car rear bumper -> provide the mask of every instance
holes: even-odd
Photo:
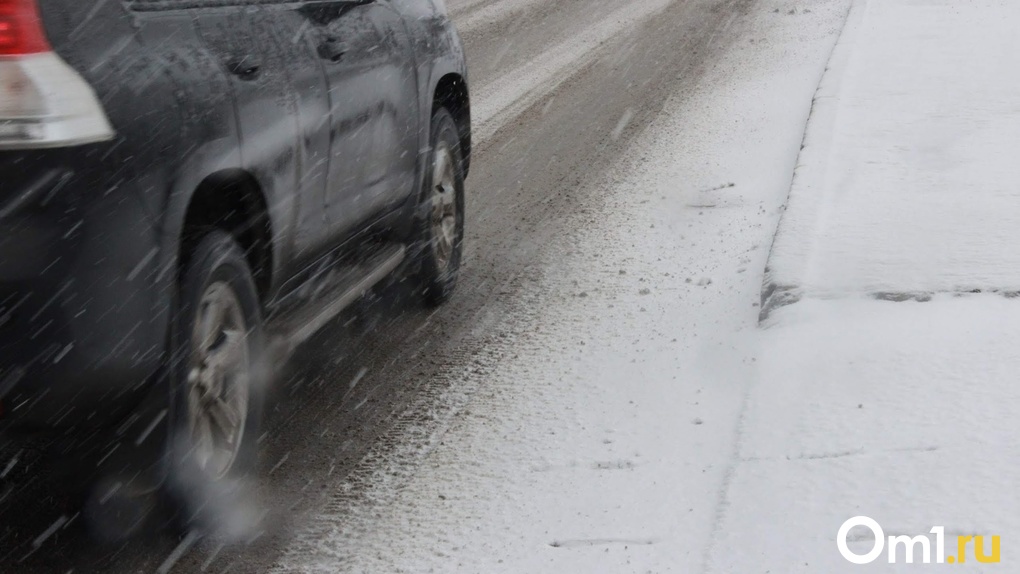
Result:
[[[87,156],[88,147],[27,154],[0,154],[0,388],[0,429],[15,427],[22,429],[71,427],[85,423],[100,424],[120,416],[142,392],[161,362],[169,301],[153,286],[160,284],[156,232],[141,205],[127,190],[107,187],[76,166]]]

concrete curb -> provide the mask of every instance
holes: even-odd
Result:
[[[763,324],[774,310],[799,301],[802,295],[801,284],[811,256],[809,245],[804,245],[803,238],[811,236],[813,231],[824,226],[830,204],[825,192],[825,185],[832,148],[832,143],[839,114],[839,98],[845,73],[850,65],[861,27],[868,10],[869,0],[854,0],[848,12],[846,22],[831,53],[813,100],[789,195],[770,247],[762,285],[759,325]],[[786,252],[795,253],[798,265],[777,265],[774,254]],[[795,220],[789,216],[791,204],[795,204],[798,216]]]

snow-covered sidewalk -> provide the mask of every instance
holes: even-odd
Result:
[[[754,380],[742,419],[738,458],[727,481],[724,510],[711,551],[711,570],[719,572],[784,572],[926,571],[939,566],[923,564],[922,542],[915,543],[914,566],[906,566],[904,544],[897,545],[895,565],[889,563],[889,542],[862,526],[850,531],[848,550],[860,555],[884,546],[869,567],[853,565],[837,550],[837,532],[846,519],[863,515],[875,520],[887,536],[929,536],[932,562],[956,562],[955,572],[1017,572],[1015,540],[1020,539],[1020,446],[1020,417],[1014,416],[1020,400],[1020,248],[1020,163],[1016,159],[1020,130],[1020,75],[1020,4],[998,0],[857,0],[818,94],[788,205],[768,262],[766,310]],[[961,566],[957,536],[983,535],[984,554],[992,554],[992,536],[1000,536],[1002,564],[979,564],[971,542]],[[943,553],[931,528],[945,527]]]
[[[1020,162],[1016,159],[1020,136],[1020,38],[1020,4],[1006,0],[857,0],[818,94],[790,198],[769,263],[769,281],[789,296],[827,298],[859,294],[895,296],[974,291],[1020,292],[1020,243]]]

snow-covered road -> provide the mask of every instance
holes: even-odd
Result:
[[[723,497],[734,469],[741,418],[756,366],[757,307],[768,248],[789,189],[812,97],[849,5],[841,0],[812,3],[810,11],[776,0],[756,4],[744,18],[731,17],[723,32],[737,37],[695,86],[686,86],[606,173],[580,181],[590,198],[583,209],[569,213],[569,231],[542,246],[520,296],[516,322],[502,333],[497,352],[484,357],[483,377],[467,371],[456,388],[473,387],[447,428],[431,434],[426,448],[415,457],[395,457],[377,464],[357,498],[342,491],[296,538],[274,572],[613,572],[705,572],[724,512]],[[395,441],[404,445],[422,438],[415,428]]]
[[[509,35],[501,43],[496,74],[488,76],[485,69],[480,70],[473,88],[472,124],[474,138],[479,142],[484,142],[509,121],[521,115],[525,110],[546,98],[564,83],[581,73],[603,54],[597,49],[599,45],[634,28],[670,5],[671,0],[637,0],[621,4],[610,0],[588,2],[580,13],[573,13],[569,23],[554,36],[543,41],[542,50],[526,61],[520,61],[522,39]],[[534,11],[527,11],[535,2],[517,2],[502,0],[464,15],[463,21],[458,21],[458,28],[469,40],[481,25],[501,18],[514,20],[526,16],[535,18]],[[541,15],[543,27],[550,24],[550,15]],[[516,61],[507,57],[511,52],[517,56]]]
[[[515,320],[453,388],[468,389],[439,425],[412,427],[394,442],[422,446],[414,455],[376,459],[354,497],[343,491],[307,524],[277,563],[274,572],[709,572],[856,572],[837,547],[838,529],[855,514],[875,518],[885,531],[850,530],[847,547],[858,556],[880,549],[869,571],[904,571],[905,540],[942,526],[945,541],[930,536],[931,561],[957,563],[956,571],[989,572],[1000,555],[1008,572],[1010,542],[1019,536],[1016,449],[1020,322],[1017,245],[1016,91],[1014,30],[1020,8],[998,1],[855,0],[831,0],[800,7],[774,0],[760,3],[720,27],[733,38],[694,85],[678,91],[606,171],[578,182],[589,201],[564,216],[566,232],[540,245],[515,307]],[[914,570],[926,570],[922,543],[913,538]],[[890,556],[884,535],[903,537]],[[763,283],[767,312],[758,314]]]
[[[566,254],[589,242],[580,234],[632,224],[648,230],[635,211],[607,207],[615,183],[629,177],[623,167],[642,147],[659,145],[642,135],[649,127],[663,122],[686,134],[687,149],[651,153],[657,160],[637,163],[637,169],[672,166],[681,154],[696,177],[676,191],[691,195],[734,180],[704,164],[703,137],[715,129],[718,137],[745,138],[747,133],[729,117],[701,120],[701,112],[691,107],[683,123],[662,114],[667,102],[676,111],[688,99],[706,103],[739,86],[727,83],[716,67],[732,46],[767,40],[748,13],[751,0],[634,0],[623,4],[608,0],[449,0],[449,7],[462,30],[469,62],[476,130],[482,141],[475,147],[468,187],[466,253],[458,293],[450,305],[430,314],[404,304],[407,295],[398,284],[380,290],[365,304],[353,309],[299,350],[277,390],[260,444],[265,465],[260,486],[266,514],[250,544],[233,547],[163,535],[112,548],[96,547],[77,531],[78,519],[48,538],[44,550],[17,564],[18,572],[147,572],[162,568],[174,572],[262,572],[318,562],[323,553],[345,556],[378,543],[373,537],[359,537],[339,545],[334,531],[375,527],[357,517],[377,512],[401,490],[415,484],[448,428],[464,419],[470,402],[498,389],[493,381],[506,379],[507,358],[520,353],[539,317],[551,312],[561,294],[549,292],[551,283],[578,272],[579,261]],[[28,484],[6,498],[3,517],[17,517],[0,532],[0,559],[22,559],[35,540],[67,512],[46,488]],[[774,20],[813,26],[812,14],[788,13],[797,2],[777,2]],[[718,231],[710,225],[685,239],[709,250]],[[587,297],[562,295],[570,304],[589,302],[592,316],[604,311],[592,303],[600,294],[592,288]],[[803,118],[809,98],[807,91],[792,105]],[[528,382],[504,398],[520,397],[535,384]],[[649,303],[667,291],[634,295]],[[644,272],[636,267],[625,277],[638,283]],[[699,200],[669,193],[662,194],[695,205]],[[750,294],[739,308],[753,315]],[[699,280],[710,259],[695,265]],[[648,244],[635,235],[635,250]],[[329,568],[342,571],[347,567],[339,561]],[[523,402],[522,417],[535,403]],[[685,278],[689,270],[666,271]],[[579,318],[574,328],[589,330]],[[612,465],[615,457],[595,460]]]

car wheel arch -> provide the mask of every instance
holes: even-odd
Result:
[[[471,153],[471,125],[470,96],[466,79],[462,74],[452,72],[444,75],[439,78],[432,92],[432,105],[429,111],[429,118],[439,108],[446,108],[453,118],[458,128],[463,159],[463,170],[465,175],[469,172]]]
[[[171,276],[175,285],[181,269],[185,267],[189,252],[207,231],[217,229],[230,233],[244,250],[252,270],[260,298],[264,304],[270,295],[278,254],[275,250],[274,230],[265,194],[255,177],[248,171],[238,168],[229,168],[212,172],[203,178],[187,193],[175,193],[171,201],[175,204],[167,212],[172,228],[168,230],[167,258],[166,265],[178,272]]]

